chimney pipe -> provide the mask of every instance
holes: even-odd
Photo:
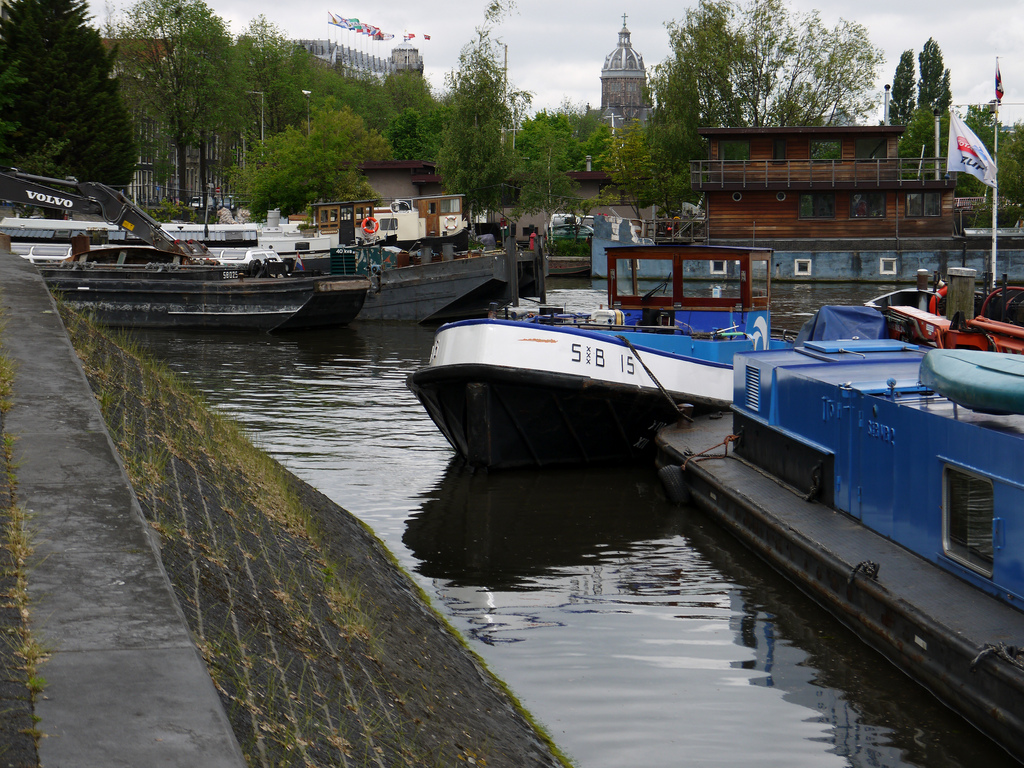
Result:
[[[884,103],[883,124],[887,126],[890,124],[890,96],[891,86],[887,83],[885,86]]]

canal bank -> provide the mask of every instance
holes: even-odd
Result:
[[[35,554],[28,564],[29,628],[51,654],[37,672],[47,682],[35,701],[41,763],[82,765],[238,765],[315,764],[434,765],[461,762],[495,765],[559,765],[559,761],[509,695],[426,604],[422,595],[363,524],[251,446],[234,425],[206,410],[201,400],[158,366],[141,362],[125,345],[74,319],[68,321],[83,367],[78,364],[48,294],[31,265],[0,253],[5,313],[4,351],[19,367],[4,431],[15,439],[16,503],[31,513]],[[168,717],[219,725],[212,745],[203,743],[190,723],[167,725]],[[192,685],[160,655],[191,658]],[[134,735],[129,731],[144,709],[160,724]],[[152,637],[152,613],[161,613],[168,628],[160,637]],[[114,565],[121,557],[147,562],[136,570]],[[113,477],[125,487],[116,499],[103,483]],[[172,698],[179,688],[184,696],[205,691],[203,703]],[[145,658],[150,678],[125,664]],[[113,465],[96,465],[105,441]],[[168,757],[129,753],[132,743]],[[91,657],[107,660],[85,672],[78,666]],[[79,412],[59,409],[74,393]],[[126,592],[135,600],[113,605]],[[60,367],[40,368],[56,357]],[[82,510],[97,506],[91,519]]]

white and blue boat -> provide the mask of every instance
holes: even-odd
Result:
[[[456,451],[471,465],[498,468],[652,460],[654,452],[653,439],[659,428],[680,418],[680,413],[726,410],[731,400],[733,354],[772,347],[784,342],[772,341],[769,309],[771,252],[763,249],[707,246],[633,246],[609,249],[608,306],[583,315],[550,310],[448,324],[438,329],[428,365],[409,376],[408,384]],[[710,269],[715,281],[694,279]]]
[[[883,655],[1018,758],[1024,759],[1024,373],[1019,355],[967,350],[926,349],[895,340],[808,341],[789,350],[740,354],[735,359],[732,419],[663,430],[658,437],[660,474],[671,497],[699,505]]]

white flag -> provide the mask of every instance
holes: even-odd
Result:
[[[956,113],[951,112],[947,164],[947,172],[966,172],[976,177],[988,186],[996,187],[996,175],[997,171],[995,162],[982,142],[961,120]]]

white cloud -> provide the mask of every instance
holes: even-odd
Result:
[[[855,5],[826,0],[791,0],[790,10],[803,14],[817,8],[825,25],[833,27],[842,17],[866,26],[872,42],[884,50],[886,61],[875,80],[880,103],[884,84],[890,83],[901,53],[910,48],[917,55],[928,38],[936,39],[951,74],[954,103],[985,103],[994,97],[995,56],[999,56],[1006,95],[1001,115],[1003,122],[1024,120],[1024,32],[1024,0],[992,0],[972,4],[965,13],[963,3],[950,0],[863,0]],[[566,99],[575,104],[600,105],[600,72],[605,56],[616,47],[624,11],[634,47],[642,55],[648,70],[670,54],[666,22],[683,18],[688,5],[660,0],[642,3],[642,11],[630,12],[637,5],[605,0],[565,3],[519,0],[515,10],[494,28],[491,35],[507,45],[509,78],[516,86],[534,93],[533,109],[556,108]],[[485,2],[454,1],[441,5],[403,0],[372,6],[354,3],[295,0],[285,3],[262,0],[206,0],[236,34],[261,12],[290,37],[354,41],[376,55],[386,56],[404,32],[412,33],[425,62],[426,76],[437,91],[444,88],[444,75],[457,66],[460,49],[475,38],[475,29],[483,24]],[[350,36],[327,24],[328,13],[361,19],[397,36],[389,43],[372,43],[364,36]],[[99,24],[108,16],[104,0],[93,0],[91,9]],[[125,0],[109,0],[115,9],[129,5]]]

